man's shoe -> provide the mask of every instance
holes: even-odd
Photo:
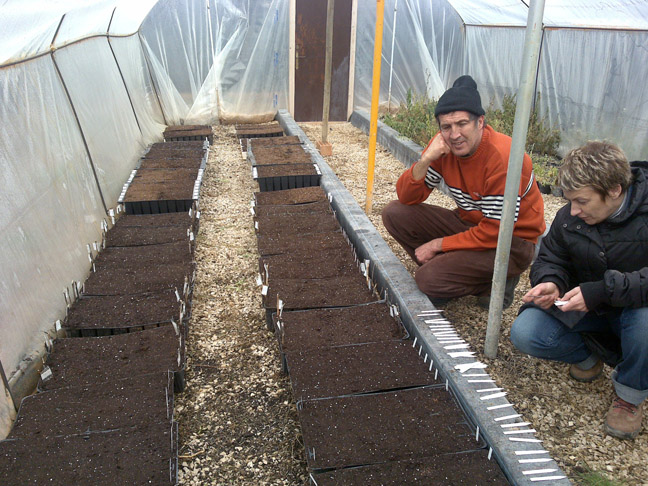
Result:
[[[569,369],[569,373],[570,377],[579,382],[588,383],[593,381],[599,377],[602,374],[604,362],[599,359],[596,364],[591,368],[584,371],[575,364],[571,364]]]
[[[503,300],[503,309],[508,309],[513,302],[514,298],[514,292],[516,287],[520,280],[520,276],[516,275],[506,280],[504,297]],[[490,295],[480,296],[478,298],[478,305],[485,309],[489,309],[490,300],[491,296]]]
[[[638,406],[628,403],[617,396],[612,403],[606,417],[605,425],[606,431],[609,435],[622,439],[634,439],[639,433],[641,429],[643,405],[643,402]]]

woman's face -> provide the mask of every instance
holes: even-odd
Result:
[[[623,201],[623,194],[620,186],[608,192],[608,195],[604,198],[590,186],[573,191],[563,191],[564,197],[571,202],[571,209],[570,214],[579,218],[589,225],[595,225],[605,220],[617,210]]]

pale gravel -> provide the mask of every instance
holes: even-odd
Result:
[[[308,483],[300,432],[288,378],[281,371],[276,341],[266,328],[260,293],[255,283],[257,258],[254,230],[249,206],[253,194],[258,188],[252,179],[249,164],[243,159],[232,126],[217,126],[201,191],[201,219],[196,256],[198,266],[188,340],[187,390],[176,397],[176,418],[180,423],[180,485],[300,485]],[[644,418],[644,429],[635,441],[622,441],[606,436],[603,429],[603,419],[614,393],[608,376],[591,384],[579,384],[568,378],[566,365],[527,358],[514,350],[509,340],[510,326],[516,315],[521,296],[529,289],[528,276],[525,272],[516,291],[516,303],[503,313],[502,331],[497,358],[492,360],[483,357],[483,345],[488,314],[477,306],[475,297],[459,298],[445,306],[445,313],[481,360],[488,363],[489,371],[525,420],[531,422],[543,444],[576,485],[578,472],[589,469],[599,471],[627,485],[648,485],[648,419]],[[330,123],[328,137],[334,153],[325,159],[361,207],[365,208],[367,167],[368,136],[348,123]],[[387,151],[378,146],[371,209],[368,217],[406,267],[413,273],[415,266],[404,252],[387,234],[381,222],[380,211],[395,195],[395,182],[405,167]],[[559,198],[544,195],[546,219],[549,223],[564,202]],[[313,142],[321,139],[320,124],[300,124]],[[435,191],[428,202],[451,208],[455,206],[448,197]]]

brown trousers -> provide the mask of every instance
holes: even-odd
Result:
[[[407,252],[414,261],[420,265],[415,274],[415,279],[420,290],[429,296],[435,298],[451,298],[469,295],[489,295],[491,289],[496,249],[480,250],[461,250],[439,253],[422,266],[415,258],[415,248],[436,238],[441,238],[465,231],[475,225],[462,221],[457,212],[427,204],[405,205],[397,201],[391,201],[382,211],[383,224],[391,235]],[[507,273],[507,277],[519,275],[530,265],[534,255],[535,246],[532,242],[513,236]]]

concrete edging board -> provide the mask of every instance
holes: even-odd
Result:
[[[446,384],[455,393],[467,415],[478,428],[479,434],[485,439],[510,482],[514,485],[549,484],[553,486],[567,486],[571,483],[534,434],[534,430],[522,425],[515,427],[508,425],[523,420],[516,413],[512,405],[506,398],[506,391],[499,388],[486,372],[486,365],[476,360],[467,347],[448,349],[447,337],[454,334],[452,326],[417,287],[414,280],[405,267],[393,253],[366,215],[286,109],[280,110],[276,117],[287,135],[297,135],[319,166],[322,173],[321,186],[332,198],[332,205],[342,226],[355,246],[360,258],[370,260],[371,274],[382,294],[386,294],[391,304],[397,305],[403,322],[414,341],[414,346],[422,357],[428,356]],[[462,341],[459,336],[454,340]]]

